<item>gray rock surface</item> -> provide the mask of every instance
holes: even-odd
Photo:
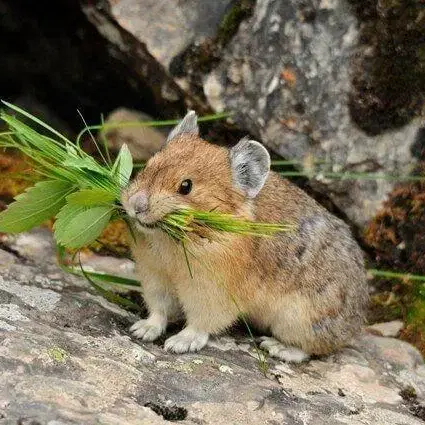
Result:
[[[148,159],[154,154],[161,149],[162,145],[164,145],[166,140],[168,130],[162,132],[154,127],[142,126],[134,126],[112,127],[113,125],[121,123],[126,123],[142,121],[153,121],[152,117],[150,117],[138,111],[131,110],[124,108],[118,108],[110,113],[105,120],[106,129],[102,132],[106,139],[110,148],[116,151],[120,149],[123,144],[127,144],[134,160],[137,161],[144,161]]]
[[[193,0],[181,0],[171,2],[167,0],[120,0],[109,2],[112,15],[123,28],[135,36],[138,40],[146,45],[149,51],[164,67],[168,68],[173,58],[183,52],[193,43],[200,42],[203,38],[214,36],[220,23],[232,0],[199,1]]]
[[[364,334],[351,346],[334,355],[296,366],[268,359],[269,367],[266,377],[260,372],[252,344],[241,331],[211,341],[208,348],[197,354],[173,355],[164,352],[160,344],[144,344],[130,338],[128,327],[135,317],[92,292],[85,281],[65,273],[56,266],[49,232],[39,230],[4,241],[12,252],[0,251],[0,424],[39,424],[43,425],[102,424],[154,425],[177,419],[183,424],[270,424],[401,424],[418,425],[423,422],[413,414],[418,413],[425,394],[425,367],[419,354],[412,346],[399,340]],[[399,391],[407,386],[414,401],[403,401]]]
[[[351,118],[348,105],[353,71],[353,58],[369,53],[358,46],[359,28],[360,24],[351,9],[347,0],[314,0],[306,2],[295,0],[262,0],[257,2],[253,17],[242,23],[237,34],[225,50],[221,63],[205,80],[204,91],[210,103],[216,111],[234,111],[237,125],[249,131],[269,147],[286,158],[304,161],[306,157],[328,162],[310,173],[317,178],[312,180],[317,189],[329,195],[337,206],[341,208],[353,222],[361,226],[372,217],[395,182],[385,180],[337,180],[324,176],[322,171],[331,172],[371,172],[395,174],[407,174],[414,163],[410,148],[420,127],[420,121],[413,121],[402,128],[371,136],[361,131]]]
[[[389,337],[397,337],[402,329],[404,325],[402,321],[400,320],[392,320],[394,321],[373,324],[373,325],[369,326],[368,329],[377,334],[382,336]]]
[[[144,97],[144,102],[160,116],[171,118],[178,116],[182,116],[187,108],[191,108],[203,113],[211,110],[205,104],[184,91],[173,79],[168,73],[164,67],[151,53],[144,42],[120,25],[107,8],[93,2],[85,2],[81,7],[84,14],[89,22],[94,26],[96,30],[107,42],[109,55],[120,64],[116,71],[125,73],[130,70],[131,74],[129,82],[133,88],[137,88],[139,84],[143,82],[144,88],[140,88],[140,96]],[[106,6],[107,2],[102,5]]]

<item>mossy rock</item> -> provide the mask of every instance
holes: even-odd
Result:
[[[422,2],[415,0],[350,0],[362,24],[360,38],[360,47],[372,53],[355,59],[354,64],[353,91],[350,97],[350,112],[355,122],[365,131],[370,134],[378,134],[388,129],[402,126],[421,113],[425,98],[425,10]]]

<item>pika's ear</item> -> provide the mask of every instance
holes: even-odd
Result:
[[[197,124],[197,116],[194,110],[190,110],[186,115],[176,126],[170,133],[167,138],[167,143],[177,136],[184,133],[188,133],[192,134],[199,135],[199,128]]]
[[[230,150],[230,158],[233,180],[235,186],[242,190],[248,198],[255,198],[263,186],[267,178],[270,168],[271,163],[269,154],[265,148],[259,143],[244,137],[241,141]]]

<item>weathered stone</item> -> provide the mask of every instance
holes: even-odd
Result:
[[[109,274],[117,275],[133,279],[137,279],[137,276],[135,272],[134,262],[128,259],[105,256],[98,255],[91,252],[81,253],[80,258],[83,266],[85,270],[101,272]]]
[[[16,258],[13,254],[10,253],[1,249],[0,250],[0,271],[4,269],[6,269],[12,264],[15,262]]]
[[[220,64],[207,78],[204,85],[204,91],[211,105],[218,111],[225,110],[235,112],[234,118],[239,127],[246,129],[272,149],[286,158],[300,161],[300,168],[307,158],[326,162],[309,171],[316,189],[329,195],[333,201],[356,225],[363,226],[374,214],[395,182],[385,179],[370,180],[364,179],[334,179],[332,173],[373,172],[387,174],[405,174],[409,172],[414,162],[410,149],[421,126],[419,120],[413,120],[402,127],[371,136],[360,129],[350,116],[349,97],[351,90],[353,56],[367,54],[358,47],[359,23],[347,0],[301,2],[294,0],[283,2],[276,0],[265,0],[257,3],[253,17],[242,23],[237,34],[228,46]]]
[[[369,330],[385,337],[397,337],[404,325],[402,321],[400,320],[395,320],[389,322],[379,323],[369,326]]]
[[[351,115],[359,127],[370,134],[374,134],[406,124],[415,116],[420,115],[423,110],[425,99],[425,15],[423,5],[416,0],[405,0],[401,2],[397,0],[372,1],[368,0],[348,0],[353,7],[361,23],[360,30],[360,52],[367,53],[355,55],[353,69],[353,87],[349,103]],[[420,154],[421,147],[415,152]]]
[[[142,43],[146,44],[149,51],[164,67],[168,68],[173,59],[188,48],[191,44],[199,42],[204,38],[215,36],[219,25],[232,0],[199,1],[193,0],[185,0],[171,3],[166,0],[118,0],[120,1],[109,1],[111,13],[121,26],[132,34]]]
[[[129,110],[124,108],[120,108],[111,112],[107,117],[105,121],[106,126],[103,135],[106,139],[109,147],[117,152],[123,144],[126,143],[135,161],[144,161],[148,159],[154,154],[161,149],[166,140],[166,134],[152,127],[137,125],[132,126],[112,127],[112,125],[122,123],[135,123],[139,121],[153,121],[153,119],[145,114],[137,111]]]
[[[398,340],[365,334],[354,341],[352,346],[330,356],[299,365],[285,364],[269,358],[266,377],[260,371],[252,341],[242,332],[213,339],[205,350],[195,354],[173,355],[165,352],[161,344],[140,342],[129,337],[128,326],[137,318],[93,293],[88,283],[57,269],[48,231],[37,231],[12,239],[6,243],[29,255],[25,259],[16,257],[2,272],[0,298],[0,416],[6,424],[35,424],[58,425],[95,424],[154,425],[176,420],[183,424],[246,425],[271,424],[325,424],[402,423],[408,425],[418,425],[422,422],[416,416],[425,397],[425,367],[417,351],[408,344]],[[415,401],[403,401],[399,391],[408,387]],[[41,263],[37,249],[29,249],[25,243],[38,246],[47,253]],[[58,286],[54,283],[59,277],[62,284]],[[101,268],[102,262],[94,263]]]
[[[165,103],[165,105],[173,105],[173,109],[176,110],[175,106],[180,106],[180,111],[183,103],[187,108],[195,109],[200,113],[210,112],[210,108],[202,101],[183,90],[170,76],[162,64],[156,60],[147,48],[145,42],[140,40],[133,34],[122,27],[110,13],[112,8],[100,8],[91,3],[85,3],[82,9],[87,18],[96,28],[99,32],[110,44],[110,54],[137,74],[135,80],[144,82],[151,90],[150,96],[150,101],[156,104]],[[162,109],[157,109],[157,114],[164,117],[171,118],[175,117],[175,113]],[[179,115],[184,115],[181,111]]]

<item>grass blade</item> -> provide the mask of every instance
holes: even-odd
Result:
[[[42,121],[31,114],[22,109],[17,106],[2,100],[2,103],[11,109],[28,118],[39,125],[46,129],[50,132],[63,140],[67,143],[71,143],[67,138],[57,131],[55,130],[47,124]]]

